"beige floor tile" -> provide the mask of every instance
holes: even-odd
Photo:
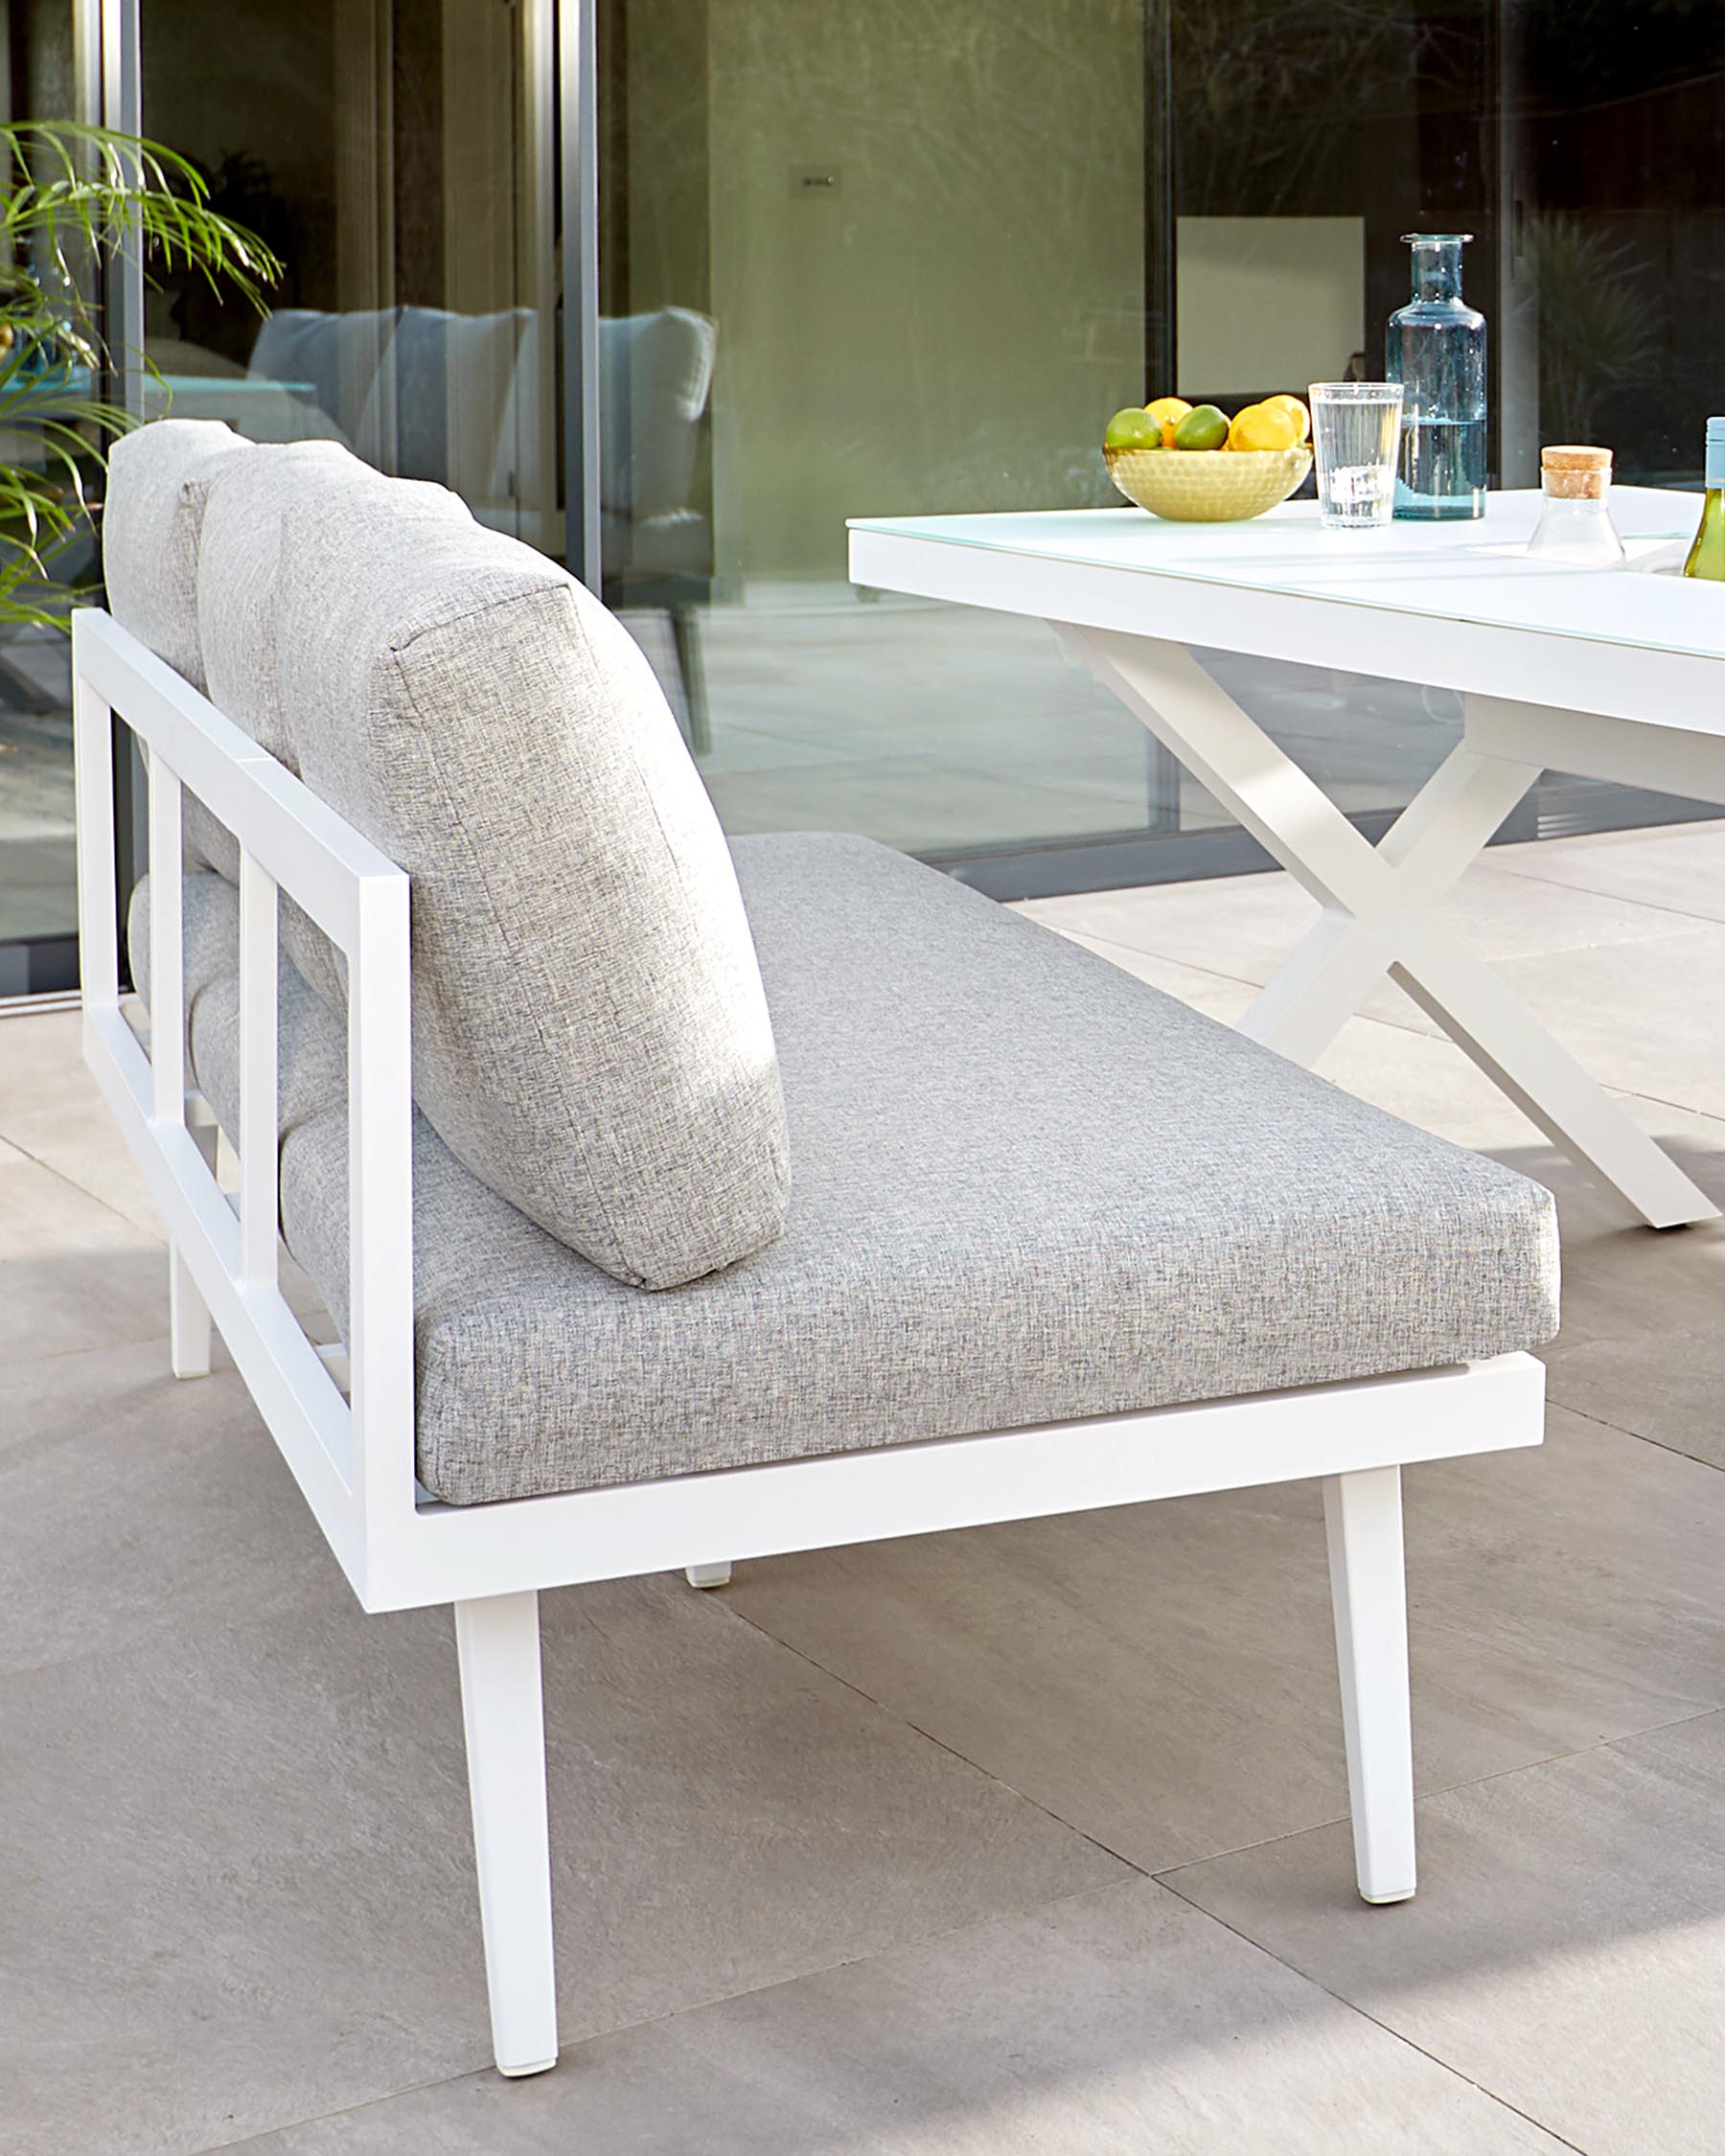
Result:
[[[0,1367],[18,1360],[135,1342],[164,1332],[167,1320],[167,1258],[160,1240],[35,1160],[13,1150],[0,1157]],[[0,1389],[0,1441],[7,1433],[11,1411]]]
[[[1600,1084],[1725,1117],[1725,927],[1703,927],[1621,945],[1567,950],[1504,961],[1499,975],[1526,1007]]]
[[[1619,898],[1703,919],[1725,921],[1725,822],[1715,821],[1544,841],[1494,850],[1493,860],[1506,870],[1530,878]]]
[[[1270,978],[1319,915],[1319,905],[1288,876],[1278,872],[1027,902],[1026,908],[1043,918],[1260,983]],[[1680,932],[1694,924],[1670,910],[1548,883],[1529,891],[1530,876],[1505,872],[1495,852],[1470,868],[1441,910],[1444,920],[1482,956],[1493,961],[1596,944],[1613,945]]]
[[[1536,1149],[1524,1156],[1507,1150],[1498,1157],[1539,1177],[1557,1192],[1563,1237],[1563,1325],[1557,1345],[1560,1351],[1597,1341],[1650,1340],[1660,1334],[1716,1326],[1725,1304],[1725,1221],[1716,1220],[1665,1231],[1650,1230],[1634,1220],[1619,1198],[1551,1149]],[[1725,1206],[1725,1123],[1630,1098],[1624,1103],[1714,1203]]]
[[[365,1618],[326,1566],[319,1608],[249,1622],[244,1603],[123,1649],[0,1679],[0,1896],[9,1942],[0,2012],[0,2147],[10,2156],[196,2150],[476,2068],[489,2060],[452,1639],[446,1612]],[[545,1597],[545,1667],[564,2035],[568,2042],[1110,1883],[1123,1869],[1082,1838],[681,1584],[657,1579]]]
[[[449,2156],[559,2156],[575,2147],[627,2156],[1532,2156],[1558,2146],[1545,2134],[1148,1882],[1092,1894],[595,2042],[537,2083],[512,2090],[492,2075],[284,2132],[253,2145],[251,2156],[391,2156],[410,2147]]]
[[[1151,953],[1261,985],[1286,958],[1319,912],[1317,906],[1287,874],[1268,873],[1023,902],[1022,910],[1052,926],[1071,929]]]
[[[1680,913],[1500,869],[1495,853],[1470,869],[1441,914],[1466,946],[1518,981],[1555,980],[1571,970],[1585,975],[1587,954],[1617,952],[1604,970],[1621,982],[1618,1009],[1626,1024],[1645,1023],[1657,1037],[1653,1000],[1643,1021],[1635,960],[1625,948],[1684,934],[1696,925]],[[1029,902],[1024,909],[1046,922],[1220,974],[1262,984],[1274,976],[1319,916],[1319,906],[1288,877],[1278,873]],[[1392,981],[1380,982],[1361,1004],[1361,1015],[1435,1036],[1442,1029]],[[1633,1077],[1587,1067],[1610,1082],[1701,1108],[1709,1103],[1670,1085],[1644,1084],[1645,1076],[1677,1068],[1655,1059],[1640,1063]],[[1558,1031],[1564,1017],[1559,1007],[1547,1020]],[[1644,995],[1655,999],[1659,990],[1649,980]],[[1554,966],[1557,953],[1573,954]]]
[[[1306,1483],[772,1560],[741,1567],[726,1598],[752,1621],[1147,1870],[1340,1817],[1346,1801],[1319,1488]],[[1725,1546],[1725,1483],[1714,1470],[1559,1411],[1543,1449],[1409,1470],[1408,1525],[1420,1786],[1444,1786],[1725,1704],[1725,1600],[1718,1593],[1718,1550]]]
[[[0,1135],[5,1135],[12,1114],[39,1106],[44,1099],[86,1084],[94,1094],[94,1082],[83,1069],[80,1051],[80,1017],[76,1011],[38,1012],[0,1016]]]
[[[1713,1321],[1696,1327],[1651,1330],[1624,1339],[1600,1339],[1556,1348],[1548,1356],[1550,1394],[1571,1409],[1725,1470],[1725,1264],[1715,1269]]]
[[[1174,1874],[1181,1893],[1593,2156],[1717,2156],[1725,2109],[1725,2047],[1718,2041],[1725,1961],[1725,1715],[1717,1715],[1426,1800],[1420,1806],[1422,1892],[1411,1904],[1370,1911],[1337,1889],[1346,1833],[1330,1828]]]
[[[231,1368],[198,1380],[177,1381],[170,1374],[166,1341],[156,1338],[135,1346],[65,1355],[11,1365],[2,1372],[10,1441],[0,1445],[0,1516],[7,1524],[6,1622],[0,1629],[0,1673],[87,1656],[123,1654],[150,1640],[186,1638],[241,1620],[326,1606],[347,1593],[338,1570],[240,1380]]]
[[[1450,1041],[1362,1016],[1349,1020],[1313,1067],[1346,1090],[1408,1121],[1471,1149],[1498,1153],[1513,1148],[1530,1155],[1552,1151],[1535,1127],[1464,1052]]]
[[[80,1053],[80,1016],[71,1011],[0,1020],[0,1135],[159,1240],[165,1237],[160,1214]]]

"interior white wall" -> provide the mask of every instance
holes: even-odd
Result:
[[[1183,394],[1223,395],[1289,390],[1302,396],[1311,381],[1343,379],[1349,357],[1365,346],[1365,221],[1359,217],[1183,217],[1177,219],[1178,380]]]
[[[707,48],[709,306],[719,324],[713,453],[717,565],[726,583],[842,578],[846,515],[1110,500],[1096,447],[1112,409],[1153,392],[1143,379],[1143,19],[1137,0],[1074,0],[1059,8],[1008,8],[990,0],[709,0]],[[689,192],[675,150],[659,181],[653,144],[632,141],[632,190],[660,191],[664,217],[687,216]],[[643,260],[663,260],[677,236],[642,234]],[[804,173],[836,175],[833,189],[800,186]],[[635,44],[631,71],[656,63]],[[686,69],[687,46],[660,63]]]

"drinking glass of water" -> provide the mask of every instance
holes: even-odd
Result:
[[[1322,524],[1328,529],[1364,530],[1387,526],[1392,514],[1403,401],[1402,384],[1390,382],[1336,382],[1311,384],[1309,394]]]

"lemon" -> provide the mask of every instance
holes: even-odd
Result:
[[[1307,442],[1310,437],[1310,416],[1307,406],[1297,397],[1286,392],[1264,400],[1266,405],[1285,410],[1295,422],[1298,442]]]
[[[1165,447],[1174,447],[1174,435],[1179,423],[1190,413],[1192,406],[1183,399],[1171,396],[1158,399],[1148,403],[1146,409],[1151,418],[1159,423],[1162,430],[1162,439]]]
[[[1184,450],[1213,450],[1222,448],[1229,440],[1230,423],[1226,415],[1214,404],[1202,404],[1191,410],[1177,423],[1172,447]]]
[[[1107,449],[1123,451],[1158,448],[1163,446],[1161,424],[1142,407],[1125,407],[1116,412],[1109,422],[1105,432],[1104,445]]]
[[[1230,428],[1227,445],[1230,449],[1251,452],[1283,450],[1294,447],[1299,440],[1298,423],[1282,405],[1266,402],[1246,407],[1236,415]]]

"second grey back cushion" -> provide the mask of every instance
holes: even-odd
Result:
[[[297,500],[371,494],[380,513],[395,519],[404,546],[414,518],[430,516],[471,524],[471,514],[458,496],[440,487],[388,479],[334,442],[313,441],[256,447],[246,457],[227,460],[215,471],[205,491],[197,578],[197,630],[208,696],[215,704],[290,771],[299,772],[299,748],[284,699],[279,640],[283,520],[290,505]],[[283,898],[281,940],[304,978],[334,1009],[345,1008],[346,979],[341,955],[292,900]],[[212,821],[215,841],[205,838],[201,852],[211,865],[237,881],[239,857],[234,839]]]
[[[276,619],[284,710],[306,783],[411,875],[415,1100],[458,1158],[532,1220],[623,1281],[667,1287],[723,1267],[773,1240],[784,1227],[790,1174],[784,1110],[765,995],[728,850],[664,698],[639,648],[592,595],[534,550],[471,523],[393,514],[385,491],[312,492],[284,509]]]

